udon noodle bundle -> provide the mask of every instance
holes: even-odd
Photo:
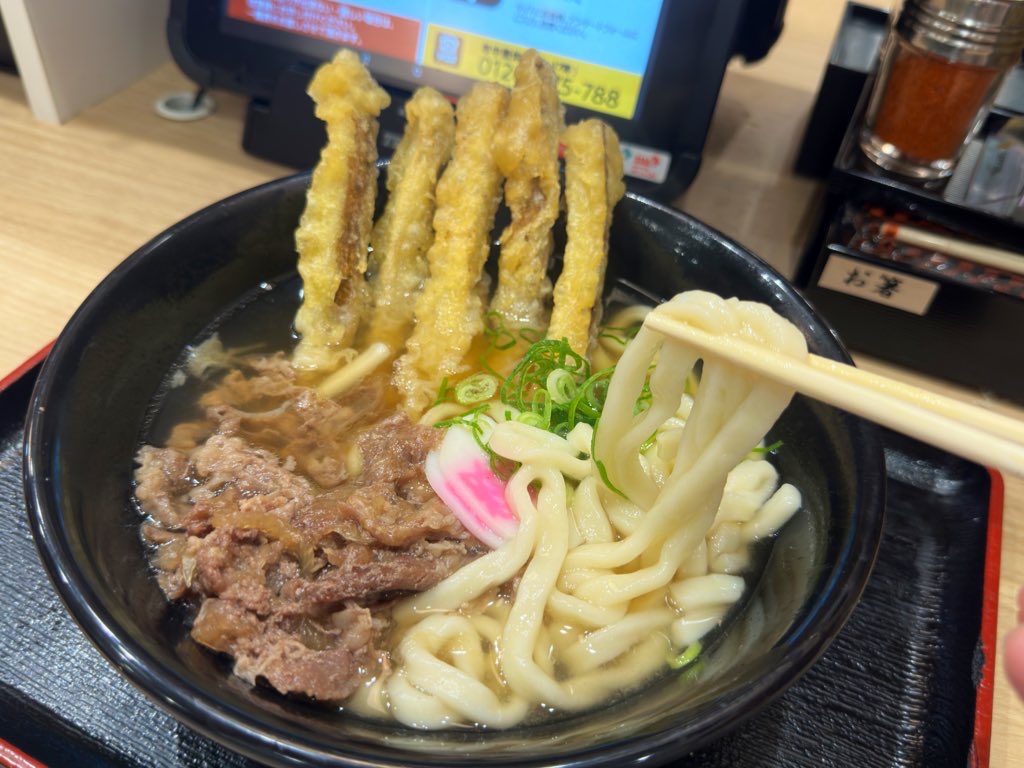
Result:
[[[434,728],[463,722],[504,728],[521,721],[540,704],[557,711],[585,710],[617,693],[640,685],[698,642],[742,596],[750,543],[775,532],[800,506],[800,493],[790,485],[779,486],[777,473],[762,453],[751,453],[787,405],[793,393],[712,358],[704,360],[699,383],[690,395],[685,387],[698,356],[683,344],[643,327],[625,349],[612,377],[595,441],[586,423],[561,437],[514,420],[495,421],[486,443],[496,454],[520,465],[508,482],[506,496],[521,525],[509,542],[463,568],[430,590],[401,602],[394,610],[400,639],[392,656],[393,674],[364,689],[353,704],[362,710],[390,713],[406,725]],[[796,357],[807,353],[802,334],[765,306],[692,291],[667,304],[673,315],[709,332],[737,336]],[[637,414],[635,406],[649,386],[649,404]],[[597,461],[603,464],[608,482],[602,480]]]
[[[453,110],[442,96],[425,88],[408,103],[408,129],[388,170],[388,202],[374,223],[376,117],[388,97],[346,51],[316,74],[311,90],[328,125],[329,142],[311,184],[296,243],[305,292],[294,324],[303,337],[291,354],[228,354],[209,339],[188,364],[195,376],[232,368],[198,399],[200,418],[176,424],[164,446],[141,448],[135,487],[160,584],[169,598],[196,602],[192,638],[233,658],[235,673],[249,681],[423,729],[462,725],[507,728],[541,713],[585,710],[700,656],[702,640],[745,595],[752,542],[770,536],[800,507],[799,491],[781,482],[762,442],[793,393],[641,325],[647,307],[627,306],[601,325],[611,211],[624,192],[620,149],[611,128],[593,119],[565,128],[554,74],[535,52],[524,53],[512,92],[493,84],[476,86]],[[738,337],[799,359],[807,350],[800,331],[763,305],[692,291],[657,308],[710,333]],[[501,233],[496,286],[484,271],[503,190],[510,221]],[[566,242],[559,270],[552,270],[553,224],[565,207]],[[558,146],[565,148],[563,197]]]

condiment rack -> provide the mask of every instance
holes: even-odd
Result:
[[[1024,402],[1024,345],[1020,342],[1019,329],[1024,327],[1024,299],[1019,291],[1022,276],[973,264],[966,260],[897,242],[886,234],[894,223],[911,225],[965,241],[1021,252],[1024,236],[1021,222],[962,203],[963,196],[953,187],[969,168],[957,168],[951,181],[922,183],[887,175],[865,157],[859,146],[860,125],[873,80],[868,78],[829,175],[820,220],[796,275],[796,283],[835,327],[849,348],[1019,402]],[[1002,98],[984,124],[980,138],[997,131],[1011,115],[1024,112],[1024,105]],[[960,164],[977,161],[977,153],[966,153]]]

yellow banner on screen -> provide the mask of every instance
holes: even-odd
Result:
[[[527,49],[521,46],[435,25],[428,25],[424,66],[482,81],[495,82],[511,87],[514,83],[514,71],[520,55]],[[565,103],[627,119],[633,118],[642,79],[640,75],[540,52],[551,65],[558,79],[559,97]]]

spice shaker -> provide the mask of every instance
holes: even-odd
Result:
[[[1006,73],[1019,61],[1024,43],[1024,0],[907,0],[893,25],[881,55],[878,72],[865,114],[859,142],[864,153],[880,167],[897,174],[918,179],[936,179],[950,175],[962,150],[981,126]]]

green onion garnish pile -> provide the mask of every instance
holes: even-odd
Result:
[[[605,401],[614,366],[593,372],[588,361],[572,349],[566,340],[543,339],[532,343],[506,379],[502,380],[494,372],[478,372],[452,386],[446,378],[442,383],[435,404],[452,401],[470,408],[464,414],[436,423],[439,428],[458,424],[470,429],[480,446],[491,455],[492,465],[504,475],[510,468],[501,466],[498,458],[486,445],[485,426],[481,421],[496,393],[501,403],[509,407],[504,418],[527,424],[564,437],[579,424],[589,424],[596,431]],[[495,349],[501,349],[511,340],[496,332],[490,342]],[[650,400],[650,392],[646,387],[636,407],[638,411],[646,408]],[[610,482],[601,463],[597,462],[599,472],[607,485],[618,492]]]

